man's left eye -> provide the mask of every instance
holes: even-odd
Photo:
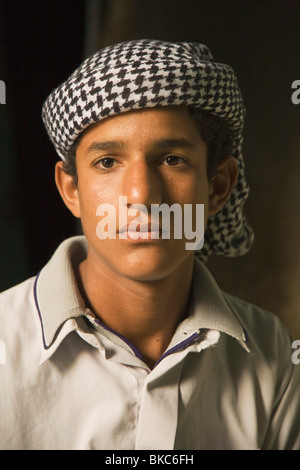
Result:
[[[169,155],[171,156],[167,156],[163,161],[164,164],[168,166],[176,166],[180,164],[184,163],[184,159],[183,158],[176,155]]]

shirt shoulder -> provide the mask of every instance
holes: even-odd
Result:
[[[32,308],[34,305],[34,287],[35,277],[32,277],[15,286],[12,287],[0,293],[0,318],[2,326],[7,321],[12,322],[13,320],[17,321],[18,316],[28,307]]]
[[[256,305],[255,304],[239,298],[227,293],[223,293],[225,299],[234,313],[245,328],[249,330],[250,335],[252,331],[257,336],[265,340],[268,335],[272,335],[277,332],[290,337],[288,330],[277,316],[271,312]],[[270,329],[262,331],[260,327],[267,327]]]
[[[265,362],[270,366],[286,368],[287,364],[291,369],[292,365],[291,357],[292,355],[292,339],[291,334],[276,315],[254,304],[228,294],[224,294],[225,299],[243,327],[247,337],[247,342],[251,352]]]
[[[35,345],[40,343],[41,332],[38,313],[35,303],[34,294],[34,289],[35,277],[32,277],[15,286],[8,289],[0,294],[0,339],[7,349],[7,359],[14,357],[16,359],[17,355],[27,349],[29,344]]]

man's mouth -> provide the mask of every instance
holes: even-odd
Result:
[[[137,224],[133,226],[130,224],[127,226],[123,227],[118,231],[119,235],[119,238],[129,238],[133,240],[144,239],[142,240],[153,239],[158,239],[161,237],[162,231],[158,223],[151,223]]]

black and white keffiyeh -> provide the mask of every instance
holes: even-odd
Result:
[[[239,256],[245,254],[251,247],[253,240],[253,233],[247,222],[243,212],[244,203],[248,196],[249,188],[245,179],[243,158],[241,153],[242,137],[245,109],[235,73],[230,66],[215,62],[210,51],[204,44],[185,42],[173,43],[156,40],[143,39],[125,42],[106,47],[85,60],[66,81],[51,93],[43,105],[42,116],[48,134],[59,156],[63,159],[78,136],[90,125],[109,116],[138,109],[161,106],[182,105],[197,107],[225,120],[232,131],[234,136],[233,156],[237,159],[239,166],[239,176],[230,198],[219,213],[209,217],[203,249],[196,254],[205,261],[211,253],[228,256]]]

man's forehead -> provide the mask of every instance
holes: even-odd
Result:
[[[130,141],[138,136],[147,139],[153,146],[161,148],[171,147],[181,147],[190,148],[195,147],[195,137],[201,138],[198,129],[195,119],[189,109],[184,106],[170,106],[172,107],[154,108],[150,108],[143,110],[132,111],[107,118],[91,125],[84,131],[80,137],[80,145],[85,144],[87,152],[92,152],[102,150],[122,150]]]

